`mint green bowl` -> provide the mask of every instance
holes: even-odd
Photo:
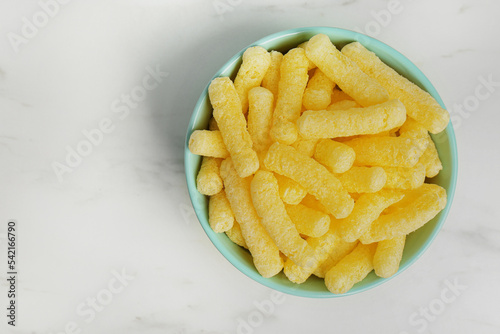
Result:
[[[329,292],[326,288],[323,280],[312,275],[305,283],[298,285],[290,282],[282,272],[271,279],[260,276],[253,264],[251,256],[249,252],[233,243],[224,233],[218,234],[213,232],[208,223],[208,198],[197,191],[196,184],[196,177],[201,161],[201,157],[190,153],[188,146],[189,137],[194,130],[207,128],[212,111],[208,96],[208,83],[196,105],[189,124],[185,144],[185,171],[190,198],[201,225],[212,242],[227,260],[243,273],[252,279],[268,287],[281,292],[304,297],[321,298],[328,298],[352,295],[370,289],[391,279],[378,278],[373,272],[346,293],[337,295]],[[444,107],[444,103],[431,83],[419,69],[403,55],[389,46],[375,39],[359,33],[338,28],[326,27],[307,27],[288,30],[276,33],[263,38],[248,46],[261,46],[269,50],[277,50],[283,53],[314,36],[319,33],[326,34],[339,49],[351,41],[358,41],[370,50],[376,53],[382,60],[404,76],[428,92]],[[403,256],[398,274],[405,270],[417,260],[428,248],[437,235],[444,223],[450,209],[455,189],[457,177],[457,152],[454,132],[451,122],[444,131],[438,135],[433,137],[443,164],[443,170],[435,178],[425,181],[440,185],[447,190],[448,200],[446,207],[431,221],[418,230],[408,236]],[[230,76],[233,80],[241,63],[241,58],[245,48],[232,57],[213,77]]]

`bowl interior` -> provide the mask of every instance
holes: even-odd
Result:
[[[326,288],[323,280],[312,275],[305,283],[298,285],[291,282],[281,273],[273,278],[262,278],[254,267],[250,253],[246,250],[234,244],[224,233],[218,234],[211,229],[208,222],[208,198],[197,191],[196,186],[196,177],[201,161],[201,157],[190,153],[188,146],[189,137],[194,130],[207,128],[212,111],[208,96],[208,85],[202,93],[191,118],[185,143],[185,169],[189,193],[197,216],[203,228],[217,249],[237,268],[247,276],[264,285],[282,292],[305,297],[325,298],[351,295],[374,287],[390,279],[379,278],[373,272],[346,293],[339,295],[332,294]],[[428,92],[444,107],[444,103],[431,83],[419,69],[404,56],[384,43],[359,33],[338,28],[324,27],[310,27],[284,31],[266,37],[248,46],[259,45],[269,50],[277,50],[284,53],[290,49],[320,33],[326,34],[339,49],[351,41],[358,41],[370,50],[374,52],[387,64],[404,76]],[[425,181],[438,184],[447,190],[448,198],[446,208],[442,211],[431,221],[407,237],[406,245],[398,274],[407,268],[418,259],[429,246],[441,228],[450,209],[454,193],[457,174],[457,158],[455,138],[451,122],[445,131],[433,137],[443,165],[443,170],[435,178]],[[233,80],[241,63],[243,50],[230,59],[213,77],[230,76]]]

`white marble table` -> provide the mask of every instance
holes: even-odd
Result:
[[[500,3],[494,0],[424,1],[263,1],[230,0],[188,1],[133,0],[85,1],[0,1],[0,210],[1,236],[0,333],[125,333],[324,333],[500,333],[500,290],[499,165],[500,46],[498,42]],[[334,26],[366,32],[399,50],[419,66],[437,88],[453,116],[458,143],[460,167],[458,188],[449,218],[434,244],[416,264],[393,280],[373,290],[347,298],[316,300],[278,294],[244,276],[219,254],[204,233],[193,213],[186,188],[183,166],[183,144],[188,121],[196,100],[213,73],[231,56],[250,43],[266,35],[290,28],[315,25]],[[18,221],[18,284],[16,328],[7,325],[6,228],[9,218]]]

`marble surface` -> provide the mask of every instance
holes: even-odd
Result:
[[[500,120],[499,18],[500,2],[491,0],[393,1],[344,0],[340,1],[261,1],[231,0],[187,1],[136,0],[82,1],[0,1],[0,222],[1,268],[6,267],[6,221],[14,218],[18,224],[18,315],[16,328],[7,325],[6,310],[0,315],[0,333],[125,333],[325,333],[500,333],[500,288],[500,210],[498,205]],[[277,294],[244,276],[219,254],[206,236],[194,215],[187,192],[183,166],[183,145],[190,114],[201,91],[215,71],[236,52],[257,39],[280,30],[313,25],[335,26],[364,32],[379,39],[405,54],[431,79],[453,116],[459,151],[459,179],[454,203],[446,224],[432,246],[417,263],[396,278],[372,290],[348,298],[317,300]],[[7,307],[6,269],[0,272],[0,310]],[[84,156],[76,157],[73,151],[78,149]]]

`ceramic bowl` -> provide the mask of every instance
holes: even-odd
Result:
[[[254,267],[250,253],[232,242],[224,233],[218,234],[211,229],[208,222],[208,198],[197,191],[196,184],[196,176],[201,163],[201,157],[190,153],[188,146],[189,137],[194,130],[207,128],[212,111],[208,96],[208,83],[200,97],[194,109],[187,131],[187,135],[185,143],[185,171],[189,193],[194,209],[202,227],[214,245],[226,259],[244,274],[256,281],[266,286],[281,292],[304,297],[319,298],[327,298],[351,295],[362,292],[375,287],[396,276],[386,279],[378,277],[373,272],[346,293],[337,295],[329,292],[326,288],[323,280],[312,275],[305,283],[298,285],[289,281],[282,272],[271,278],[263,278]],[[438,93],[426,76],[409,60],[403,55],[389,46],[377,40],[363,34],[338,28],[328,27],[306,27],[279,32],[263,38],[247,46],[248,47],[259,45],[269,50],[277,50],[284,53],[315,35],[321,33],[328,35],[338,49],[351,42],[358,41],[370,50],[377,54],[379,58],[398,72],[428,92],[444,107],[443,102]],[[443,165],[443,170],[435,177],[425,182],[438,184],[446,189],[448,197],[447,205],[435,218],[416,231],[408,235],[398,274],[405,270],[410,266],[425,252],[436,237],[444,223],[451,206],[455,189],[457,174],[457,155],[456,142],[451,122],[443,132],[433,137]],[[237,53],[224,64],[214,75],[212,79],[221,76],[228,76],[234,79],[240,65],[245,48]]]

